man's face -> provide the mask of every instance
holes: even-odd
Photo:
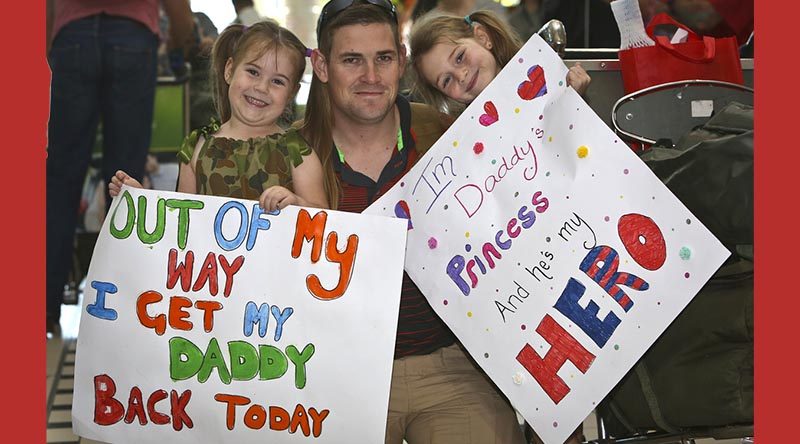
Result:
[[[314,63],[314,69],[320,80],[328,85],[332,108],[336,119],[347,119],[360,123],[374,123],[382,121],[392,109],[396,98],[405,61],[405,52],[403,47],[399,53],[389,24],[367,24],[356,24],[342,27],[333,32],[330,56],[325,61],[319,56]]]

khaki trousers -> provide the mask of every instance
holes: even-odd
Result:
[[[401,444],[404,438],[409,444],[520,444],[525,441],[514,410],[480,369],[468,357],[458,344],[440,349],[428,355],[403,357],[394,361],[386,435],[386,444]]]

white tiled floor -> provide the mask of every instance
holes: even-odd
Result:
[[[48,339],[46,347],[47,357],[47,381],[48,407],[52,396],[53,401],[48,418],[47,443],[64,443],[99,444],[95,441],[77,437],[72,433],[71,424],[71,414],[72,394],[74,367],[74,341],[70,340],[77,338],[80,314],[79,305],[64,305],[61,322],[62,332],[60,337]],[[584,423],[584,431],[586,438],[590,440],[598,438],[596,419],[593,412]],[[741,439],[727,439],[723,440],[705,439],[695,440],[695,444],[741,444]],[[57,386],[54,385],[62,356],[65,356],[65,362],[61,369],[61,376],[58,380]]]

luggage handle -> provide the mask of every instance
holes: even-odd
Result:
[[[695,63],[708,63],[714,60],[716,50],[715,39],[712,37],[704,36],[702,40],[704,44],[704,50],[702,55],[698,57],[693,57],[684,53],[679,50],[664,36],[657,36],[655,39],[657,45],[668,52],[675,57],[687,61]]]
[[[648,23],[646,27],[646,32],[651,38],[655,38],[654,34],[655,28],[659,25],[673,25],[688,32],[687,41],[700,41],[701,37],[688,27],[672,18],[668,13],[658,13]]]

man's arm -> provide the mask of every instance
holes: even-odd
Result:
[[[188,50],[195,44],[194,23],[192,12],[188,0],[161,0],[166,14],[168,16],[170,33],[167,47],[168,51],[179,48],[183,50],[184,55],[187,55]]]

